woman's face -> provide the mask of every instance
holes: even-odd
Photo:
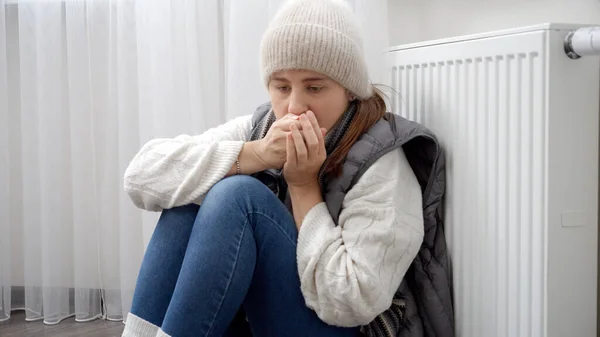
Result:
[[[320,126],[329,131],[348,107],[350,98],[347,90],[338,83],[324,75],[316,72],[304,70],[288,70],[274,73],[271,77],[268,88],[271,101],[274,112],[277,119],[281,118],[288,114],[300,115],[310,110],[315,114]]]

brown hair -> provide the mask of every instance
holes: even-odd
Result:
[[[384,95],[380,89],[374,87],[374,93],[370,98],[358,101],[357,111],[348,129],[333,152],[327,158],[323,165],[323,172],[327,178],[331,178],[338,177],[342,172],[342,166],[347,156],[350,149],[362,134],[364,133],[380,119],[383,117],[386,111],[386,105],[383,97]]]

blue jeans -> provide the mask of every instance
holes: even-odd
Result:
[[[290,213],[271,191],[256,179],[246,176],[234,176],[222,180],[209,191],[201,206],[189,205],[163,211],[146,252],[138,278],[131,310],[133,314],[154,324],[173,337],[198,336],[349,336],[359,336],[359,328],[344,328],[331,326],[321,321],[313,310],[307,308],[301,292],[296,260],[297,229]],[[251,332],[247,331],[246,318]]]

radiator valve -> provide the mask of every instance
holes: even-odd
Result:
[[[577,59],[583,56],[592,55],[600,55],[600,26],[592,26],[573,30],[568,33],[565,38],[564,48],[567,55],[573,59]]]

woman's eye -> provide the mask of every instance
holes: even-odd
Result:
[[[316,86],[312,86],[307,89],[312,93],[316,93],[320,92],[323,88],[324,87]]]
[[[289,90],[289,86],[278,86],[277,89],[281,92],[288,92]]]

